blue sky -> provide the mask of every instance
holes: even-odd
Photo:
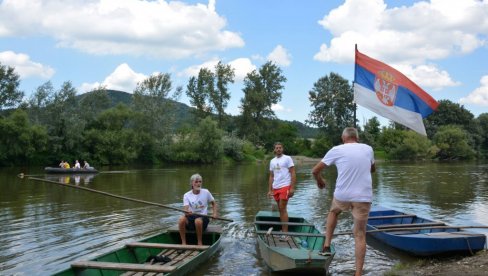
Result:
[[[43,0],[0,0],[0,63],[15,67],[21,78],[21,88],[28,98],[43,82],[51,81],[57,90],[64,81],[71,81],[80,94],[102,85],[108,88],[132,92],[138,82],[157,72],[170,73],[175,87],[179,85],[186,87],[189,77],[196,74],[201,67],[212,68],[220,60],[236,69],[236,82],[230,86],[231,98],[226,111],[231,114],[238,114],[243,85],[242,80],[248,72],[271,60],[280,66],[287,80],[281,102],[273,108],[279,119],[305,122],[311,110],[308,93],[319,78],[335,72],[352,82],[354,73],[354,44],[364,54],[387,63],[404,73],[437,100],[446,99],[462,104],[476,116],[488,111],[488,1],[456,0],[411,1],[401,0],[349,0],[345,1],[325,0],[224,0],[196,1],[82,0],[51,1]],[[358,117],[361,124],[376,115],[359,106]],[[188,99],[184,95],[178,100],[188,104]],[[378,116],[385,125],[388,121]]]

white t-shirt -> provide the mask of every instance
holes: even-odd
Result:
[[[291,185],[291,175],[288,169],[295,166],[291,157],[283,154],[281,157],[274,157],[270,162],[270,169],[273,173],[273,177],[272,189],[279,189]]]
[[[371,167],[375,162],[373,149],[368,145],[360,143],[348,143],[336,146],[329,150],[321,161],[328,166],[335,164],[337,168],[338,174],[334,196],[338,201],[363,202],[372,202],[373,195],[372,192],[372,186]]]
[[[209,203],[213,201],[214,201],[214,197],[212,195],[208,190],[209,189],[203,189],[202,187],[199,194],[194,194],[192,190],[184,194],[183,201],[184,206],[189,206],[190,212],[195,213],[207,215],[208,211],[207,208]]]

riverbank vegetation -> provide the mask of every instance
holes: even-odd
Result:
[[[248,74],[243,82],[240,114],[233,116],[224,113],[231,95],[227,86],[235,81],[233,68],[220,62],[213,68],[202,68],[197,76],[191,77],[185,87],[173,87],[170,74],[164,73],[153,75],[139,84],[132,93],[108,90],[103,87],[80,95],[69,80],[56,89],[49,81],[41,85],[26,98],[25,92],[19,90],[20,79],[14,68],[0,64],[0,166],[17,165],[53,165],[62,160],[88,160],[90,164],[103,165],[174,162],[195,163],[212,163],[220,161],[239,162],[262,159],[272,151],[274,141],[283,141],[287,154],[321,158],[331,146],[339,144],[342,129],[355,123],[352,85],[347,80],[334,73],[324,76],[311,86],[308,96],[312,110],[306,123],[282,121],[276,118],[273,107],[280,102],[286,79],[281,70],[275,63],[268,62]],[[361,141],[371,145],[386,159],[405,160],[420,160],[435,159],[442,160],[487,158],[488,154],[488,112],[476,117],[462,106],[447,100],[441,100],[437,111],[424,120],[427,132],[427,138],[394,123],[384,127],[380,125],[378,118],[373,117],[359,127]],[[177,101],[184,92],[189,98],[192,108]]]

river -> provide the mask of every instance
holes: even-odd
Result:
[[[215,221],[224,227],[224,235],[220,250],[206,265],[195,271],[194,275],[271,275],[258,253],[253,228],[254,216],[258,210],[269,210],[276,208],[275,203],[266,197],[268,172],[267,163],[239,165],[168,165],[156,167],[125,167],[99,168],[102,172],[96,175],[76,177],[45,175],[42,168],[0,168],[0,275],[47,275],[68,268],[70,263],[77,260],[87,259],[120,247],[125,243],[156,234],[173,225],[181,214],[177,211],[123,200],[49,183],[18,178],[19,173],[82,186],[110,193],[162,204],[182,209],[182,195],[189,190],[189,178],[194,172],[203,175],[203,185],[211,191],[219,206],[219,216],[235,220],[230,223]],[[441,163],[432,162],[420,163],[400,163],[380,162],[374,175],[374,205],[381,205],[457,225],[488,225],[488,164],[471,162]],[[329,184],[328,189],[318,190],[310,172],[314,163],[297,163],[297,187],[295,195],[289,202],[288,212],[300,214],[323,230],[326,212],[330,205],[336,174],[335,169],[326,170],[325,177]],[[365,275],[380,275],[399,262],[416,261],[411,257],[385,247],[368,238]],[[352,236],[342,235],[334,239],[337,251],[330,268],[331,276],[352,275],[354,268],[354,242]],[[350,214],[342,214],[336,232],[351,231],[352,221]],[[473,231],[488,234],[487,230],[475,229]]]

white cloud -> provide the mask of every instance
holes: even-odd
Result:
[[[280,104],[272,104],[272,105],[271,109],[276,112],[284,112],[288,113],[292,112],[292,109],[288,108],[286,108]]]
[[[354,61],[354,45],[358,44],[358,49],[369,56],[390,64],[407,64],[417,67],[416,71],[423,71],[431,76],[438,78],[427,81],[437,89],[447,86],[456,85],[447,72],[436,69],[432,70],[435,66],[425,65],[430,61],[443,59],[455,54],[459,55],[470,53],[487,43],[486,38],[488,32],[487,1],[467,0],[463,1],[449,0],[436,0],[417,2],[410,6],[388,8],[383,0],[346,0],[342,5],[332,10],[327,14],[318,23],[331,33],[333,37],[329,43],[323,43],[320,47],[320,51],[314,55],[314,59],[324,62],[334,62],[345,63]]]
[[[466,104],[466,103],[479,105],[482,106],[488,106],[488,75],[486,75],[481,78],[480,82],[481,86],[477,88],[466,97],[461,98],[459,101],[462,104]]]
[[[436,65],[431,64],[429,65],[420,65],[416,66],[406,65],[393,65],[395,68],[404,74],[414,82],[424,89],[429,88],[435,90],[439,90],[440,87],[448,87],[457,86],[461,84],[452,80],[448,72],[444,70],[440,70]]]
[[[19,75],[21,79],[25,79],[31,77],[39,77],[43,79],[49,79],[54,75],[55,71],[54,69],[48,66],[32,61],[28,55],[20,53],[16,53],[12,51],[7,51],[3,52],[0,52],[0,62],[4,65],[14,67],[14,71]]]
[[[215,11],[215,0],[210,0],[208,5],[198,4],[188,4],[180,1],[100,0],[81,1],[77,0],[59,1],[39,0],[35,1],[27,0],[5,0],[0,2],[0,36],[46,36],[54,38],[60,47],[74,48],[87,53],[105,55],[131,54],[135,56],[144,55],[168,58],[181,58],[191,56],[198,56],[211,51],[218,51],[236,47],[244,47],[244,42],[238,33],[225,30],[227,20]]]
[[[124,63],[120,64],[109,76],[108,75],[102,83],[97,82],[93,83],[83,83],[81,86],[80,91],[85,92],[91,91],[103,85],[106,89],[120,90],[121,91],[132,93],[137,86],[138,83],[149,77],[141,73],[136,73],[130,68],[128,64]]]
[[[279,45],[275,47],[275,49],[268,55],[267,59],[274,62],[278,65],[288,67],[291,63],[291,56],[288,52],[282,45]]]
[[[238,58],[227,63],[235,70],[235,81],[242,81],[248,73],[256,69],[256,66],[252,64],[251,60],[247,58]],[[207,68],[214,72],[215,66],[219,61],[218,59],[213,59],[200,64],[191,66],[183,70],[183,72],[178,74],[178,76],[182,76],[182,75],[190,77],[191,76],[197,76],[201,68]]]

